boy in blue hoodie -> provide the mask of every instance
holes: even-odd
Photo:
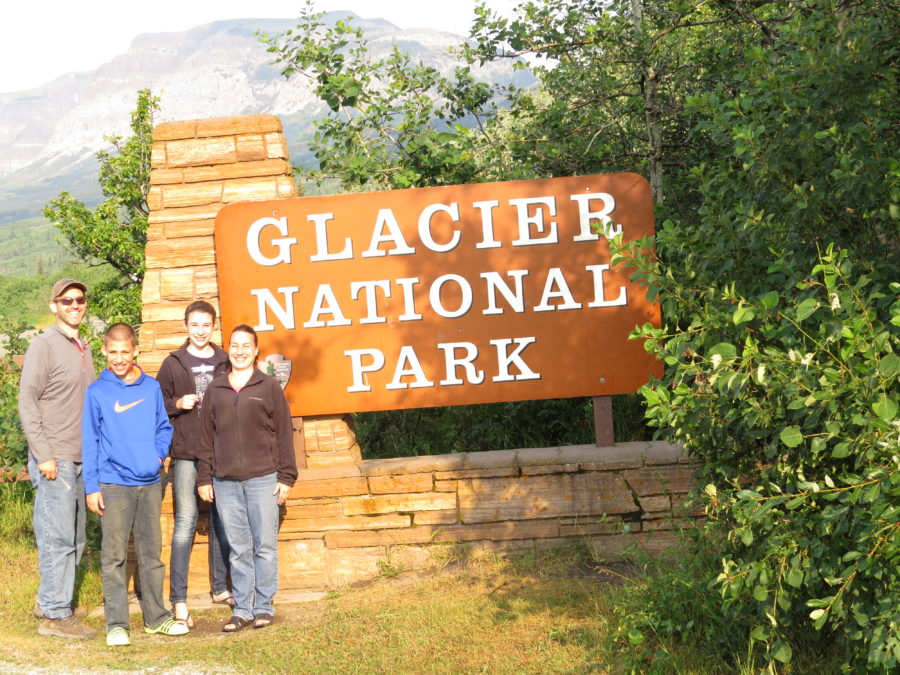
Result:
[[[108,646],[130,645],[126,565],[129,538],[133,531],[142,592],[140,603],[147,634],[180,635],[188,631],[187,626],[175,622],[163,603],[164,566],[160,559],[161,547],[160,517],[162,494],[159,469],[168,452],[172,433],[159,384],[133,363],[137,352],[135,331],[126,323],[114,323],[106,330],[102,351],[109,366],[87,390],[82,418],[83,472],[87,507],[101,517],[102,536],[101,561]]]

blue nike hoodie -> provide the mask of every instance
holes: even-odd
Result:
[[[157,381],[142,371],[134,382],[127,384],[107,368],[87,389],[82,418],[82,456],[85,493],[89,494],[100,491],[100,483],[131,486],[148,485],[160,480],[160,463],[167,457],[173,430],[165,409],[160,386]]]

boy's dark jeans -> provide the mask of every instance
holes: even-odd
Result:
[[[166,569],[160,559],[161,549],[161,530],[160,526],[162,483],[158,481],[146,486],[125,486],[110,484],[100,484],[106,509],[101,519],[102,532],[101,561],[107,631],[117,627],[129,629],[128,597],[126,571],[129,536],[133,532],[141,590],[140,605],[146,627],[156,627],[171,615],[163,604],[163,583]]]

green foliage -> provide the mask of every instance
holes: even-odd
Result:
[[[449,78],[435,68],[415,61],[395,47],[384,58],[375,58],[361,29],[341,20],[327,27],[320,20],[324,13],[313,13],[311,1],[306,3],[298,26],[279,36],[261,38],[285,77],[302,76],[311,83],[315,93],[333,113],[317,123],[311,146],[319,165],[316,177],[339,176],[344,186],[391,189],[477,182],[487,166],[480,154],[492,139],[469,132],[470,125],[482,125],[494,112],[491,102],[494,94],[490,86],[474,78],[469,67],[461,64]]]
[[[12,277],[28,277],[34,275],[40,276],[53,273],[68,262],[68,254],[58,242],[56,229],[42,217],[34,217],[2,224],[0,232],[0,274]]]
[[[140,290],[143,277],[148,209],[145,199],[149,188],[150,155],[152,146],[153,114],[158,108],[158,101],[148,89],[138,91],[136,107],[131,116],[132,136],[126,139],[116,136],[104,137],[115,149],[115,154],[105,151],[96,153],[100,164],[98,179],[106,199],[92,211],[67,192],[62,192],[45,207],[44,214],[61,232],[69,248],[87,262],[101,261],[111,265],[119,274],[118,278],[104,283],[92,290],[92,312],[108,321],[124,321],[135,324],[140,322]]]
[[[366,458],[382,458],[510,449],[588,444],[595,443],[593,408],[590,397],[536,401],[504,402],[491,404],[363,413],[353,415],[358,440]],[[642,399],[637,395],[614,396],[613,408],[615,437],[617,443],[645,439],[647,431],[642,420],[644,409]]]
[[[0,541],[3,541],[5,546],[21,543],[33,546],[33,530],[32,526],[34,491],[30,481],[0,481]]]
[[[718,304],[675,335],[647,327],[642,331],[669,364],[665,380],[644,389],[651,421],[683,443],[703,464],[702,474],[709,518],[728,536],[717,580],[725,609],[752,621],[750,639],[763,645],[769,658],[789,662],[792,637],[820,629],[819,639],[830,641],[839,636],[847,644],[860,643],[858,665],[893,666],[900,652],[897,632],[900,549],[900,475],[897,450],[900,445],[900,422],[897,418],[896,381],[900,304],[895,283],[889,296],[873,274],[858,274],[845,251],[828,250],[810,276],[795,273],[785,293],[765,292],[756,302],[726,290]]]
[[[762,45],[741,51],[741,68],[722,78],[738,85],[737,94],[716,86],[690,103],[705,136],[719,148],[716,156],[693,170],[702,199],[695,222],[665,221],[657,233],[658,260],[637,263],[662,303],[667,325],[636,332],[668,365],[663,381],[644,387],[648,417],[660,434],[684,444],[703,463],[701,474],[711,527],[726,534],[717,581],[723,614],[748,622],[749,650],[769,664],[791,662],[797,640],[839,647],[851,669],[892,669],[899,661],[900,477],[897,452],[900,442],[896,392],[900,311],[897,261],[897,163],[896,114],[889,85],[896,73],[896,49],[872,50],[864,45],[887,44],[893,28],[881,3],[835,7],[820,1],[766,26]]]
[[[21,426],[18,413],[18,396],[20,369],[13,359],[13,355],[23,355],[30,341],[22,335],[32,327],[23,322],[10,320],[0,316],[0,347],[2,351],[0,358],[0,472],[16,474],[23,468],[27,460],[27,444]],[[0,485],[3,480],[6,476],[0,476]]]

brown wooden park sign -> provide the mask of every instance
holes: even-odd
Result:
[[[640,323],[660,324],[659,306],[645,300],[645,289],[629,280],[634,270],[610,264],[608,237],[621,235],[626,242],[654,235],[649,183],[637,174],[623,173],[235,203],[223,207],[215,221],[216,260],[222,323],[228,329],[244,322],[258,330],[261,356],[285,386],[293,415],[299,416],[534,399],[605,395],[635,391],[652,375],[661,375],[661,364],[628,334]]]

